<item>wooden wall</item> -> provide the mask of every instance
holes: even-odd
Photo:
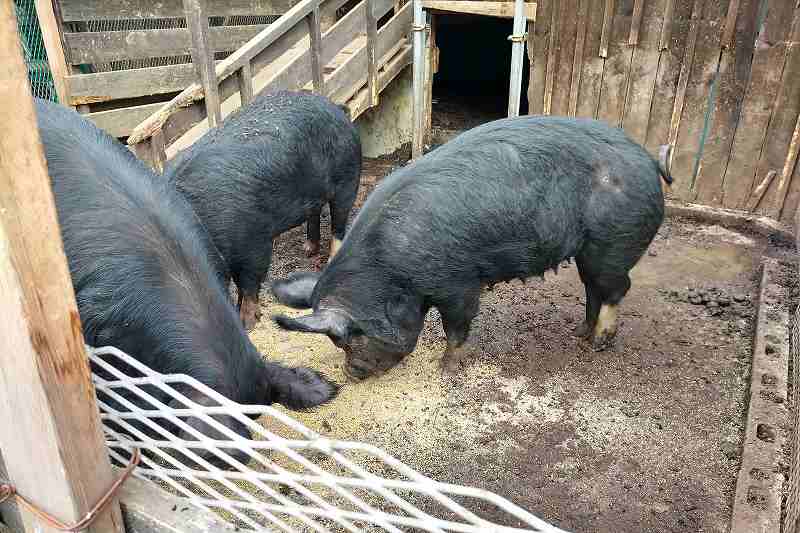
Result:
[[[790,221],[800,202],[800,165],[796,165],[800,142],[800,3],[795,0],[539,0],[535,30],[529,38],[529,57],[531,61],[531,82],[528,93],[531,112],[599,118],[622,128],[656,155],[659,144],[673,143],[672,173],[676,179],[672,194],[680,199],[709,205],[749,210]]]

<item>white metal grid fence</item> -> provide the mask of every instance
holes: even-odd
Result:
[[[141,463],[134,474],[217,514],[238,527],[252,530],[336,532],[384,531],[394,533],[414,531],[476,533],[527,532],[564,533],[496,494],[484,490],[437,482],[419,473],[382,450],[368,444],[326,439],[277,409],[265,406],[243,406],[230,401],[187,375],[163,375],[149,369],[117,349],[106,347],[95,349],[88,348],[102,418],[112,459],[119,464],[127,463],[135,446],[142,451]],[[246,439],[213,418],[225,414],[249,429],[253,438]],[[200,421],[218,430],[222,440],[214,440],[192,428]],[[198,440],[184,440],[174,433],[181,430]],[[188,399],[201,392],[204,406]],[[220,464],[228,465],[224,471],[216,466]]]

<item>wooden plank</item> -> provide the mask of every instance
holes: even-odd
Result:
[[[237,75],[237,79],[240,96],[241,106],[247,106],[253,99],[253,84],[251,68],[249,63],[245,63],[239,71]]]
[[[35,7],[47,56],[48,63],[51,72],[58,101],[66,104],[70,102],[69,87],[65,79],[70,72],[68,67],[61,36],[61,26],[57,20],[51,0],[36,0]]]
[[[423,129],[424,111],[424,42],[425,38],[424,27],[424,12],[421,0],[412,0],[413,10],[413,78],[412,82],[413,110],[412,151],[412,160],[423,155],[424,139]]]
[[[664,10],[665,14],[673,13],[669,18],[665,18],[662,27],[660,42],[660,55],[649,119],[645,146],[651,154],[658,154],[659,147],[670,142],[670,129],[675,100],[679,88],[680,76],[686,53],[686,46],[688,42],[690,23],[694,0],[667,0]],[[668,36],[665,47],[665,29]]]
[[[661,53],[660,48],[660,41],[665,4],[665,0],[650,0],[644,7],[641,17],[640,26],[637,32],[637,43],[633,51],[628,88],[622,125],[627,134],[635,141],[643,145],[646,140],[649,120]]]
[[[800,214],[798,207],[800,204],[800,164],[796,161],[793,173],[789,179],[788,188],[783,209],[780,216],[780,220],[785,223],[792,224],[795,228],[796,235],[800,235],[797,231],[796,217]]]
[[[510,2],[499,2],[464,0],[423,0],[423,8],[427,10],[431,10],[498,17],[505,18],[514,18],[514,4]],[[537,4],[534,2],[524,2],[524,8],[526,19],[532,20],[536,20],[536,14]]]
[[[577,112],[578,98],[581,76],[583,69],[583,55],[585,46],[589,4],[588,0],[580,0],[579,4],[576,35],[571,79],[570,83],[569,106],[568,115],[575,118]]]
[[[703,0],[694,0],[691,18],[688,31],[684,56],[681,66],[672,114],[670,122],[669,135],[669,144],[674,145],[677,137],[681,117],[683,113],[687,89],[693,66],[699,26],[700,11],[702,7]]]
[[[125,137],[143,120],[159,109],[164,104],[160,102],[156,103],[121,108],[85,114],[84,116],[109,134],[115,137]]]
[[[757,180],[766,173],[757,175],[758,165],[777,98],[787,53],[787,42],[790,36],[791,23],[794,6],[787,2],[777,2],[770,5],[761,27],[754,47],[749,79],[738,121],[723,182],[723,207],[743,209]]]
[[[551,14],[547,61],[543,102],[543,114],[547,115],[551,115],[554,86],[557,69],[558,54],[560,44],[559,33],[560,25],[559,21],[560,9],[560,0],[553,0],[550,9],[550,16]]]
[[[69,75],[67,79],[72,105],[84,104],[168,93],[180,91],[193,84],[196,78],[196,73],[192,64],[180,64],[139,69],[113,71],[89,74]]]
[[[406,67],[412,63],[413,50],[411,46],[403,45],[392,59],[387,62],[379,74],[379,87],[382,92],[396,76]],[[362,90],[354,97],[346,103],[349,110],[351,120],[355,120],[368,109],[368,88]]]
[[[604,58],[608,58],[608,54],[609,44],[613,30],[613,21],[615,10],[615,0],[605,0],[604,9],[604,14],[599,53],[600,57]]]
[[[795,10],[793,26],[789,38],[790,45],[786,55],[786,59],[781,78],[781,85],[774,103],[775,109],[771,118],[757,167],[757,175],[762,175],[772,169],[781,171],[792,148],[792,141],[800,108],[800,49],[800,6]],[[775,187],[767,191],[759,212],[775,218],[779,216],[785,198],[779,196],[780,187]]]
[[[50,180],[40,138],[12,2],[0,2],[0,101],[14,104],[0,106],[0,202],[0,314],[0,418],[8,425],[0,434],[0,446],[11,483],[19,493],[66,523],[77,523],[102,498],[114,481],[102,430],[81,331],[80,320],[60,233]],[[125,533],[118,502],[113,501],[100,512],[87,533]],[[27,531],[54,533],[58,530],[23,507],[18,507]]]
[[[370,104],[372,107],[377,106],[378,102],[377,67],[376,62],[377,20],[374,16],[372,4],[374,0],[365,0],[366,4],[365,14],[365,18],[367,41],[366,45],[368,80],[368,84],[370,95]],[[431,39],[429,35],[428,41],[427,68],[428,72],[427,76],[426,87],[431,81],[433,75],[431,65],[432,58],[431,43]],[[426,106],[430,108],[430,101]]]
[[[548,54],[551,15],[550,17],[551,2],[537,4],[537,21],[529,31],[529,38],[528,53],[530,69],[530,75],[527,95],[529,106],[529,114],[534,115],[543,114],[544,94]]]
[[[795,168],[797,167],[798,155],[800,152],[800,114],[799,114],[792,137],[787,156],[781,174],[776,193],[778,198],[778,202],[774,208],[774,213],[776,213],[776,218],[785,218],[784,209],[788,194],[790,182]]]
[[[597,118],[617,127],[621,125],[624,114],[631,60],[631,48],[627,46],[627,39],[631,23],[632,0],[616,0],[611,33],[607,47],[607,58],[604,66]]]
[[[327,81],[329,89],[329,98],[338,102],[347,102],[361,87],[367,83],[366,64],[366,48],[362,46],[333,71]],[[412,5],[408,4],[379,30],[376,51],[377,57],[383,57],[393,48],[397,47],[398,43],[402,41],[412,21]],[[424,86],[423,88],[423,101],[424,99]],[[422,110],[424,114],[424,101]]]
[[[579,117],[596,118],[599,104],[600,92],[605,59],[599,55],[604,17],[604,6],[591,0],[581,0],[590,6],[587,15],[587,31],[582,58],[582,71],[580,77],[575,115]]]
[[[573,70],[573,62],[575,54],[576,33],[577,27],[578,0],[560,0],[560,7],[558,37],[558,67],[555,73],[555,78],[552,95],[550,113],[554,115],[565,116],[569,114],[569,105],[570,87]]]
[[[63,20],[70,21],[110,20],[152,18],[179,18],[184,16],[182,0],[116,0],[112,2],[107,0],[60,0],[62,11]],[[275,15],[281,15],[290,9],[293,3],[291,0],[207,0],[205,10],[208,16]]]
[[[526,37],[523,35],[527,24],[525,16],[525,6],[523,0],[515,0],[515,11],[513,23],[513,33],[510,38],[512,41],[512,53],[510,70],[509,85],[508,117],[519,117],[520,98],[522,89],[523,57]]]
[[[723,184],[743,100],[750,74],[755,36],[757,11],[760,3],[756,0],[733,1],[729,7],[741,10],[737,16],[727,13],[726,32],[728,22],[738,23],[735,33],[735,40],[722,49],[716,83],[714,89],[714,100],[709,121],[709,126],[695,180],[695,201],[706,205],[721,206],[723,202]]]
[[[323,67],[322,60],[322,42],[320,14],[319,6],[317,7],[306,17],[310,41],[310,55],[313,85],[314,91],[318,94],[325,95]]]
[[[220,101],[218,91],[218,81],[215,74],[214,53],[210,46],[208,33],[209,29],[208,16],[203,12],[204,0],[183,0],[187,24],[190,31],[192,44],[191,49],[192,60],[199,79],[202,85],[207,116],[211,128],[222,122],[221,116]]]
[[[157,130],[150,139],[150,143],[152,152],[150,160],[153,164],[153,168],[159,173],[163,173],[164,164],[166,160],[165,141],[163,130]]]
[[[309,81],[310,64],[308,43],[301,43],[298,48],[303,51],[293,50],[287,53],[284,49],[283,39],[293,39],[292,34],[288,34],[263,53],[255,57],[252,69],[256,73],[254,79],[254,92],[260,92],[268,86],[270,91],[282,88],[295,89],[302,87]],[[357,5],[323,35],[322,64],[327,65],[363,26],[365,3],[361,2]],[[173,113],[164,115],[163,130],[167,147],[205,118],[205,108],[201,101],[194,101],[190,104],[182,107],[177,107]],[[235,79],[227,78],[220,85],[221,100],[225,101],[239,90]],[[392,6],[392,0],[376,0],[374,6],[376,10],[376,18],[382,17]],[[410,11],[401,11],[405,24],[410,25]],[[179,105],[180,96],[172,100],[167,106]],[[144,124],[160,124],[151,117]],[[326,91],[330,97],[330,84],[326,80]],[[138,144],[130,137],[128,141],[130,145]],[[292,53],[296,55],[287,61],[287,55]],[[136,130],[143,128],[141,123]],[[324,9],[331,7],[327,3]],[[164,107],[157,113],[163,113]],[[281,65],[274,69],[275,64]]]
[[[297,27],[298,23],[307,16],[316,5],[318,0],[302,0],[280,18],[223,61],[219,62],[216,67],[216,78],[220,83],[239,70],[245,63],[250,62],[252,70],[257,73],[265,66],[290,49],[308,35],[305,26]],[[165,121],[181,108],[185,108],[193,102],[202,98],[202,87],[195,82],[189,86],[160,110],[136,128],[128,142],[133,145],[163,126]],[[324,6],[321,16],[324,18],[343,4],[344,0],[329,0]],[[224,90],[220,89],[220,95]]]
[[[722,46],[725,48],[731,48],[734,43],[734,39],[737,29],[737,20],[740,15],[740,6],[741,0],[731,0],[728,8],[727,17],[725,24],[725,28],[721,42]],[[757,13],[757,6],[756,9],[749,10],[745,9],[745,13],[742,13],[742,15],[748,14],[753,17],[752,21],[746,21],[747,25],[751,22],[754,24]]]
[[[641,25],[644,12],[644,0],[635,0],[628,42],[629,45],[633,46],[639,44],[639,36],[641,29]]]
[[[693,59],[688,70],[681,101],[681,115],[672,115],[676,119],[671,171],[673,175],[679,177],[672,189],[673,194],[684,200],[694,200],[696,193],[696,178],[699,168],[699,159],[702,155],[707,117],[712,112],[710,93],[719,69],[721,32],[725,16],[723,4],[725,0],[699,0],[695,5],[697,15],[693,34],[695,38]]]
[[[758,207],[766,191],[769,187],[777,173],[776,171],[772,170],[767,175],[761,183],[755,188],[747,204],[746,211],[753,212]]]
[[[674,24],[674,20],[676,12],[676,0],[667,0],[664,9],[663,21],[660,39],[660,50],[667,50],[670,46],[672,38],[672,31]]]
[[[180,28],[164,29],[94,32],[66,33],[65,37],[69,50],[71,63],[75,65],[101,63],[119,60],[165,57],[190,54],[191,46],[191,36],[188,29]],[[265,29],[268,25],[247,25],[243,26],[229,26],[209,28],[209,47],[216,52],[226,52],[235,50],[244,44],[254,36]]]

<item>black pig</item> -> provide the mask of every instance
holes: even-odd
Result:
[[[447,369],[455,364],[478,309],[481,286],[541,274],[574,256],[587,296],[585,321],[576,329],[576,335],[593,338],[594,345],[602,350],[615,336],[617,307],[632,285],[628,274],[646,250],[664,219],[663,178],[667,185],[673,181],[665,169],[620,130],[595,120],[529,116],[493,121],[465,133],[384,179],[371,195],[357,217],[337,257],[320,274],[298,274],[274,283],[272,289],[279,301],[300,308],[313,307],[313,314],[297,318],[275,316],[277,323],[285,329],[326,334],[347,353],[347,372],[358,379],[391,367],[414,349],[428,309],[435,306],[440,312],[448,341],[442,365]]]
[[[218,253],[190,206],[176,191],[146,168],[128,149],[76,113],[58,104],[36,99],[38,124],[53,188],[58,217],[86,343],[93,346],[113,345],[160,373],[186,373],[231,400],[244,404],[282,404],[293,409],[304,409],[332,400],[338,388],[320,374],[307,368],[289,368],[263,359],[247,336],[219,276]],[[221,423],[247,438],[248,430],[230,417],[220,416]],[[219,435],[195,418],[188,423],[211,438]],[[209,405],[208,397],[188,392],[197,403]]]
[[[247,329],[252,329],[261,316],[258,294],[270,268],[273,239],[282,233],[307,221],[307,240],[304,247],[309,257],[319,251],[321,209],[326,202],[330,205],[332,235],[330,255],[335,255],[344,237],[347,220],[357,194],[361,164],[361,147],[357,130],[343,110],[325,98],[307,92],[284,92],[261,95],[178,155],[165,169],[165,175],[189,201],[206,227],[225,260],[233,280],[238,287],[240,316]]]

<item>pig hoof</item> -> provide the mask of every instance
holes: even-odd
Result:
[[[303,249],[307,257],[311,257],[319,254],[320,246],[319,241],[311,241],[307,240],[304,244]]]
[[[613,342],[616,334],[610,333],[605,333],[595,337],[592,342],[592,347],[595,352],[605,351],[613,346]]]
[[[587,339],[591,336],[593,328],[589,324],[584,321],[573,329],[573,335],[579,338]]]
[[[460,368],[460,364],[461,362],[459,357],[453,354],[446,353],[444,357],[441,360],[440,364],[440,368],[442,375],[447,375],[456,373]]]

